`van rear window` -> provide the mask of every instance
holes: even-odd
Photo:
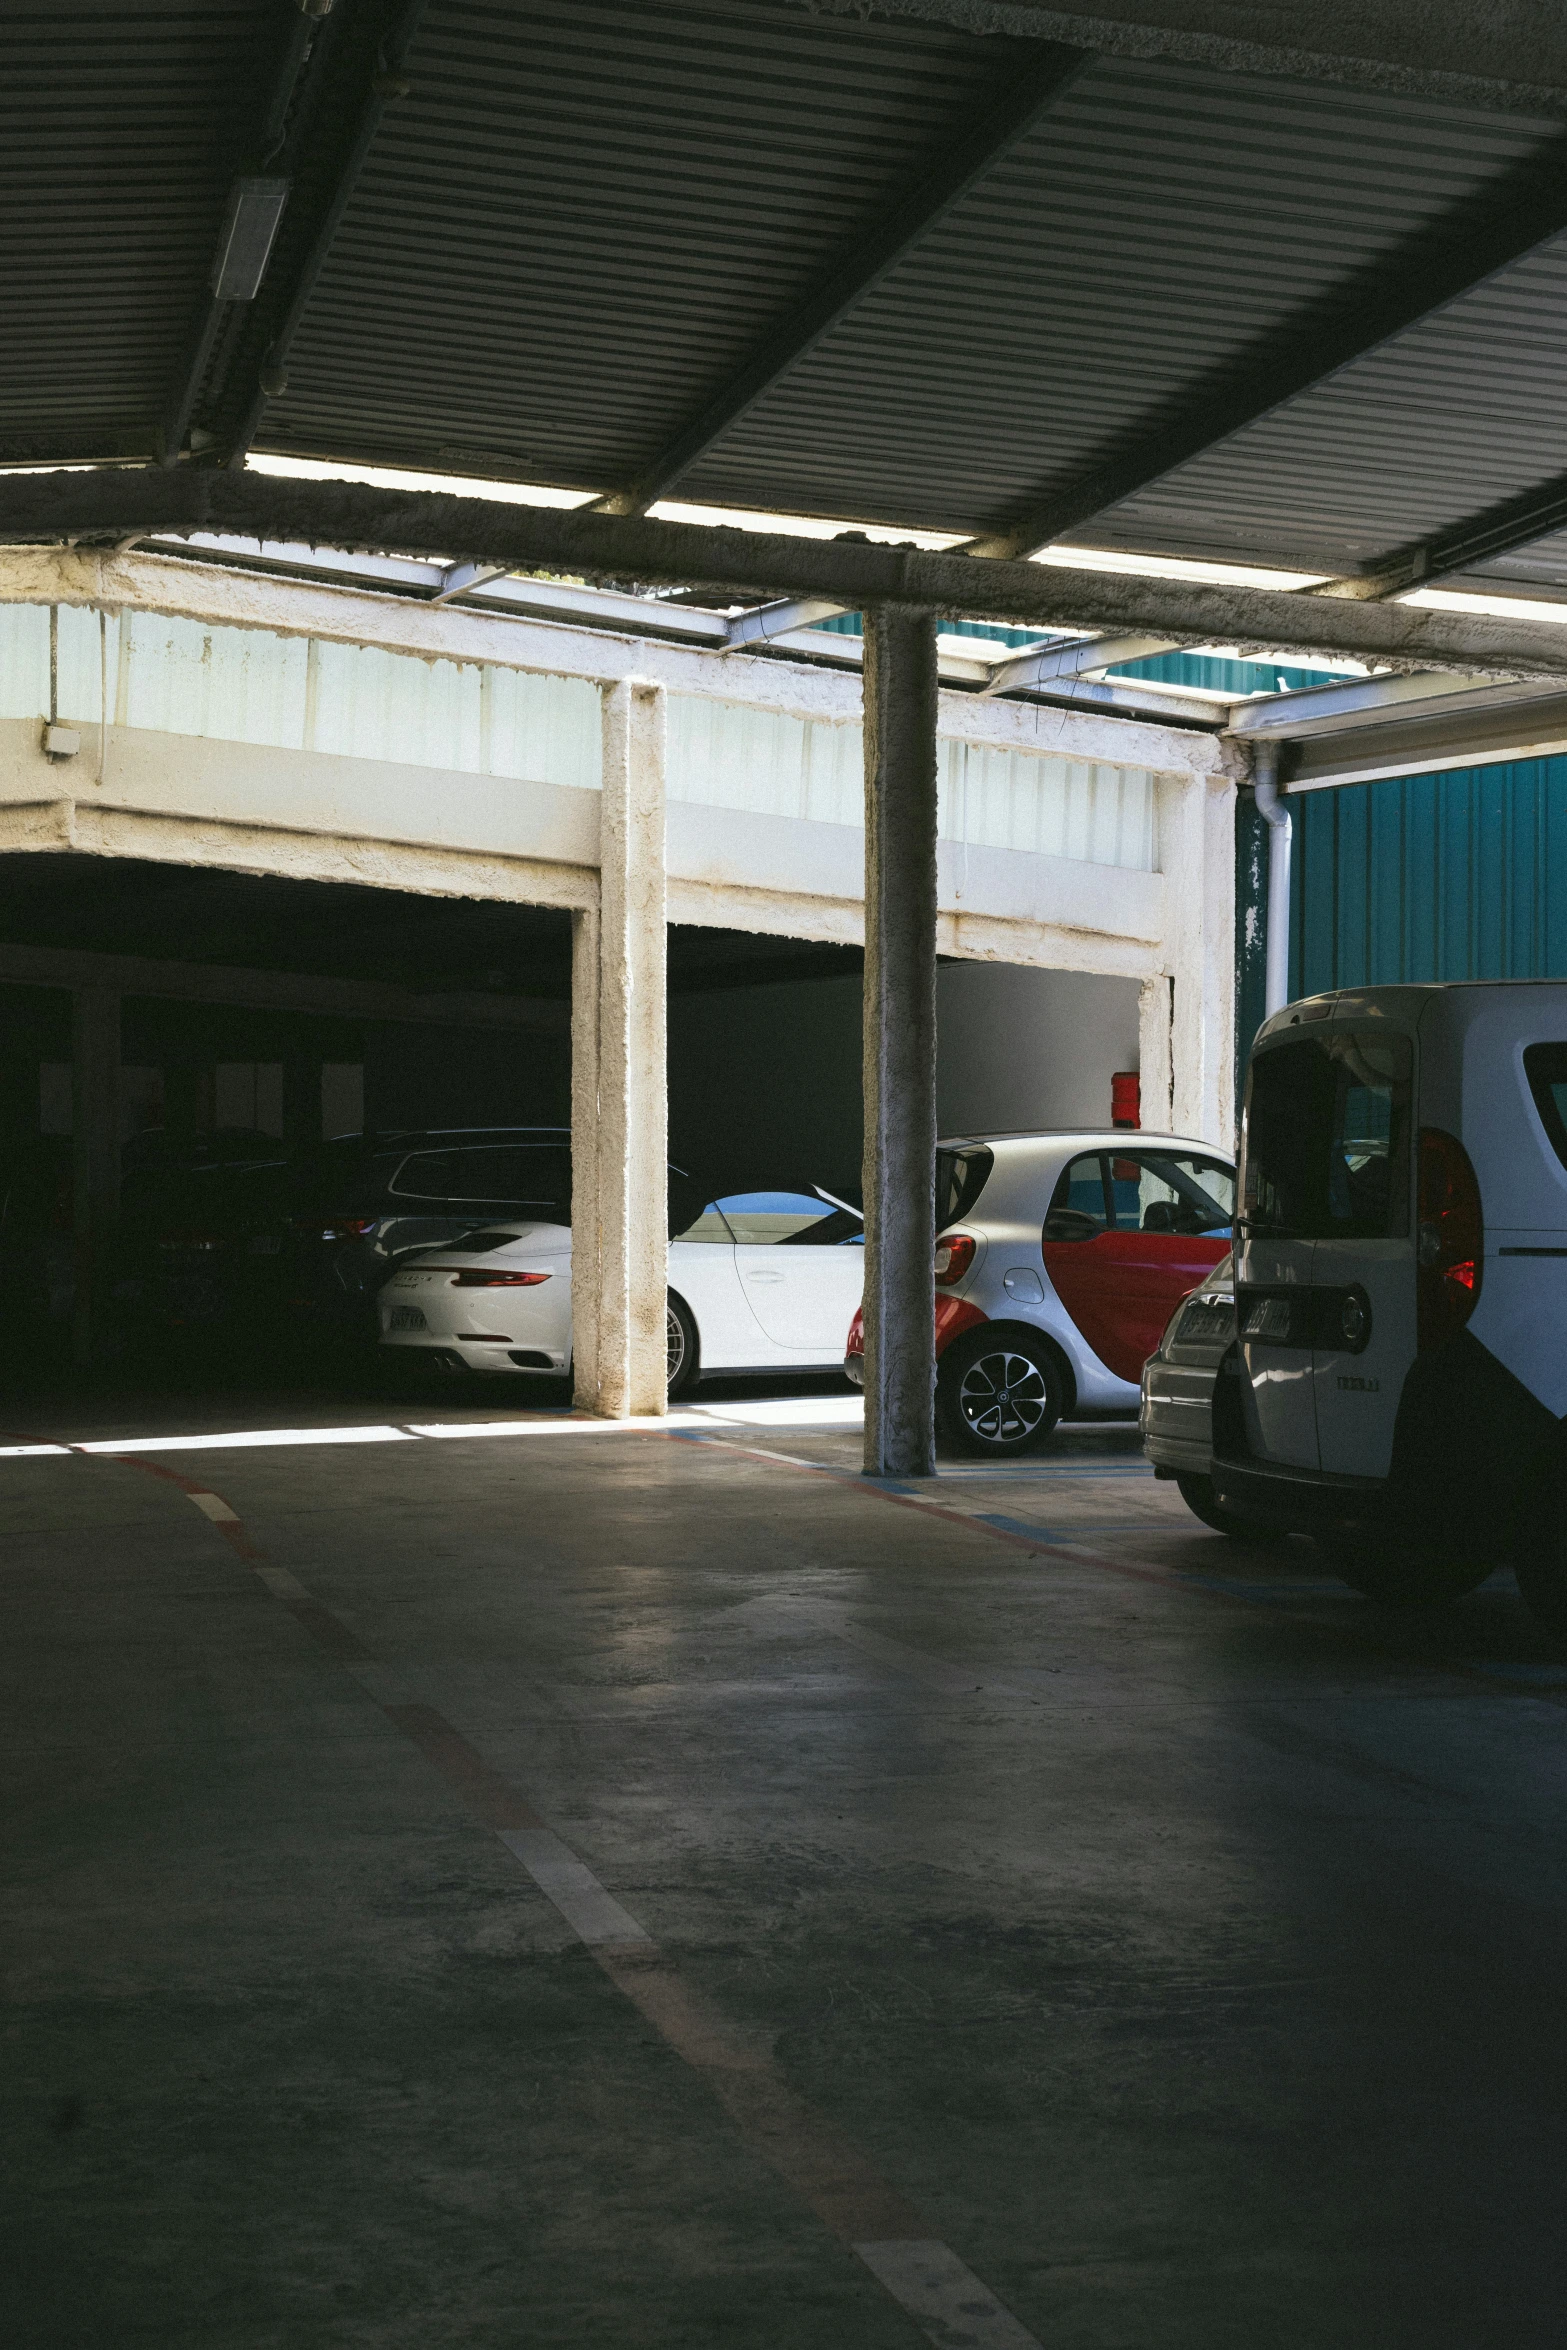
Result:
[[[1526,1047],[1523,1056],[1525,1072],[1536,1108],[1547,1136],[1559,1159],[1567,1166],[1567,1042],[1539,1042]]]
[[[1340,1031],[1258,1050],[1248,1073],[1242,1145],[1243,1224],[1247,1231],[1301,1239],[1389,1238],[1408,1234],[1412,1049],[1408,1038],[1391,1031]]]

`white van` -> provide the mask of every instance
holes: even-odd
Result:
[[[1454,1598],[1510,1562],[1533,1611],[1555,1631],[1567,1626],[1567,983],[1501,982],[1367,988],[1294,1003],[1268,1020],[1253,1045],[1246,1086],[1235,1246],[1237,1340],[1215,1391],[1213,1485],[1223,1503],[1325,1542],[1346,1580],[1375,1598],[1408,1605]]]

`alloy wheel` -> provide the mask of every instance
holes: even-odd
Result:
[[[965,1368],[957,1392],[958,1409],[966,1426],[981,1440],[991,1445],[1012,1447],[1023,1444],[1038,1431],[1051,1412],[1046,1378],[1038,1365],[1023,1354],[1007,1350],[981,1356]]]
[[[684,1365],[686,1354],[686,1337],[680,1318],[672,1306],[666,1306],[666,1388],[673,1392]]]

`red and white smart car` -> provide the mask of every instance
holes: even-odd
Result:
[[[1211,1147],[1188,1138],[1114,1129],[986,1136],[942,1142],[937,1152],[937,1244],[934,1267],[939,1423],[950,1442],[988,1458],[1021,1453],[1044,1442],[1062,1416],[1135,1416],[1143,1364],[1156,1348],[1174,1306],[1206,1277],[1231,1248],[1234,1166]],[[850,1379],[862,1379],[863,1321],[855,1315],[844,1366]]]

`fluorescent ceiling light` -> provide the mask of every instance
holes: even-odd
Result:
[[[220,300],[248,302],[257,294],[291,185],[289,179],[274,177],[242,177],[233,184],[221,229],[210,281],[213,294]]]
[[[1255,565],[1190,560],[1178,558],[1072,547],[1051,546],[1030,559],[1048,566],[1112,572],[1211,584],[1244,586],[1290,591],[1321,584],[1331,575],[1272,569]]]
[[[1417,590],[1396,599],[1400,604],[1438,610],[1510,618],[1522,618],[1560,624],[1567,623],[1567,600],[1551,601],[1453,591],[1433,588]]]
[[[353,482],[392,489],[439,492],[485,498],[500,502],[543,507],[575,508],[589,503],[601,493],[388,468],[254,453],[247,458],[247,470],[293,478]]]
[[[826,540],[851,531],[862,532],[870,542],[885,544],[912,544],[927,550],[942,550],[962,544],[967,534],[920,531],[908,527],[730,509],[660,499],[647,509],[651,518]]]

